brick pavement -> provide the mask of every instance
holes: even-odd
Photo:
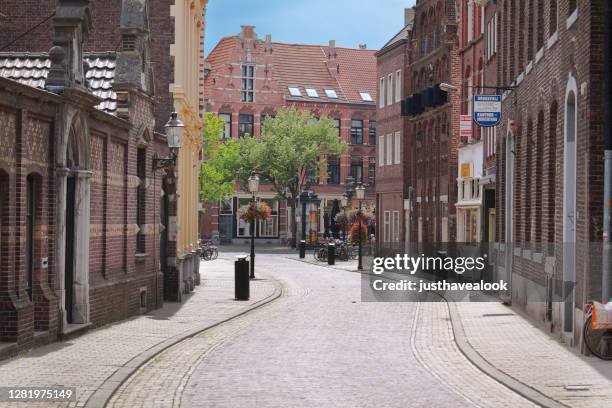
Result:
[[[612,406],[612,364],[593,357],[579,356],[552,337],[548,335],[511,309],[498,303],[455,303],[466,338],[470,345],[474,349],[486,360],[499,370],[545,395],[568,406],[582,408]],[[588,391],[569,391],[564,388],[568,385],[588,385]]]
[[[195,330],[209,326],[232,317],[249,309],[275,294],[277,287],[271,280],[261,279],[254,281],[251,287],[251,300],[240,302],[233,301],[233,274],[227,272],[233,270],[233,261],[220,259],[212,262],[203,263],[201,267],[202,283],[182,304],[168,303],[163,308],[148,314],[97,329],[76,338],[31,350],[22,355],[0,363],[0,386],[73,386],[77,388],[77,401],[69,403],[0,403],[0,407],[51,407],[70,406],[82,407],[95,390],[99,388],[107,379],[131,360],[173,337],[189,334]]]

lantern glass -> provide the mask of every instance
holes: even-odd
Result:
[[[346,207],[348,203],[348,197],[346,193],[343,193],[341,199],[341,203],[342,207]]]
[[[184,129],[184,125],[178,117],[177,113],[173,112],[168,122],[164,126],[167,139],[168,147],[171,149],[179,149],[183,146]]]
[[[251,175],[248,180],[248,186],[249,190],[251,193],[255,193],[258,191],[259,185],[259,178],[255,172],[252,172]]]
[[[356,194],[356,198],[359,200],[363,200],[365,197],[365,187],[362,185],[360,185],[355,188]]]

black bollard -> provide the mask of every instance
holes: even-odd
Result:
[[[304,257],[305,259],[305,254],[306,244],[305,240],[301,240],[299,244],[299,258],[303,259]]]
[[[328,265],[335,265],[335,244],[333,243],[329,243],[328,246]]]
[[[244,254],[242,255],[238,255],[235,264],[235,300],[249,300],[250,294],[249,264],[247,260],[248,255]]]

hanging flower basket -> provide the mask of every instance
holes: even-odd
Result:
[[[270,207],[266,202],[262,201],[257,201],[253,204],[254,203],[250,203],[242,206],[238,209],[238,213],[241,219],[249,223],[253,221],[262,220],[268,220],[271,216],[272,211]]]

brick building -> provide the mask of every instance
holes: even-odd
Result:
[[[205,60],[209,70],[205,82],[205,111],[217,113],[226,123],[225,137],[237,138],[249,133],[259,138],[262,121],[267,115],[273,115],[280,107],[291,107],[312,112],[315,117],[327,116],[335,121],[340,138],[350,144],[348,152],[340,157],[327,158],[327,172],[322,171],[312,188],[321,200],[319,232],[324,230],[325,213],[330,211],[334,201],[341,198],[347,177],[351,176],[367,185],[368,206],[373,206],[375,171],[376,115],[376,63],[374,51],[363,48],[355,49],[336,47],[334,41],[330,41],[328,46],[275,43],[268,34],[264,40],[258,38],[252,26],[243,26],[239,35],[222,38]],[[241,242],[249,237],[248,225],[237,216],[237,209],[249,201],[250,193],[239,191],[233,198],[219,204],[211,204],[203,220],[201,234],[205,237],[219,238],[223,242]],[[273,218],[256,228],[256,237],[261,240],[283,242],[289,238],[290,230],[287,220],[290,216],[285,202],[276,199],[269,186],[263,184],[259,197],[268,201],[273,209]]]
[[[180,244],[177,231],[181,217],[181,189],[188,189],[194,199],[183,217],[197,220],[197,162],[199,158],[199,122],[190,117],[189,106],[198,107],[197,75],[198,35],[188,45],[190,60],[175,46],[173,57],[168,57],[179,32],[202,29],[202,12],[182,13],[175,3],[172,14],[194,22],[174,26],[169,2],[152,8],[154,1],[111,1],[63,0],[33,4],[27,14],[19,1],[3,1],[0,8],[8,23],[0,35],[0,116],[2,124],[0,139],[0,356],[13,353],[24,347],[47,342],[85,328],[100,325],[160,307],[164,299],[175,300],[198,283],[197,261],[192,261],[190,274],[180,270]],[[153,172],[153,158],[169,156],[163,128],[172,110],[179,110],[187,128],[186,141],[176,164],[196,169],[190,179],[172,165]],[[188,243],[190,256],[196,260],[195,243]],[[193,241],[197,243],[197,228],[193,228]],[[180,88],[192,89],[196,88],[186,95]]]
[[[497,140],[496,199],[496,235],[499,242],[497,261],[499,274],[512,282],[511,302],[538,320],[549,324],[551,330],[565,333],[564,338],[576,345],[579,341],[583,319],[582,312],[584,302],[601,297],[601,244],[603,189],[603,99],[602,28],[603,0],[583,1],[566,0],[522,1],[501,0],[497,2],[499,45],[497,71],[498,85],[515,85],[515,90],[504,93],[503,120]]]
[[[456,205],[457,215],[457,242],[481,242],[483,238],[482,232],[483,210],[482,205],[483,201],[481,183],[483,176],[483,145],[482,134],[490,132],[485,128],[481,128],[471,120],[471,135],[463,135],[464,129],[461,129],[458,148],[457,190],[458,192]],[[467,116],[473,116],[473,96],[488,93],[487,89],[481,88],[485,83],[485,8],[476,4],[473,0],[463,0],[458,3],[459,17],[459,55],[461,62],[461,114]]]
[[[403,203],[409,203],[410,175],[410,154],[405,145],[407,126],[407,119],[401,115],[401,106],[405,96],[406,70],[408,63],[409,40],[414,20],[414,8],[407,8],[405,12],[404,27],[377,52],[378,103],[376,111],[378,139],[376,156],[378,165],[376,183],[377,233],[378,241],[385,245],[410,241],[406,233],[410,228],[406,222],[410,219],[409,208]]]
[[[456,6],[454,1],[418,0],[416,6],[416,16],[411,34],[406,89],[405,114],[409,119],[406,147],[410,153],[412,192],[411,198],[410,237],[412,242],[426,243],[439,242],[452,242],[456,240],[456,212],[454,204],[457,199],[457,167],[458,123],[461,105],[459,92],[448,92],[439,84],[447,84],[456,89],[460,88],[461,81]]]

